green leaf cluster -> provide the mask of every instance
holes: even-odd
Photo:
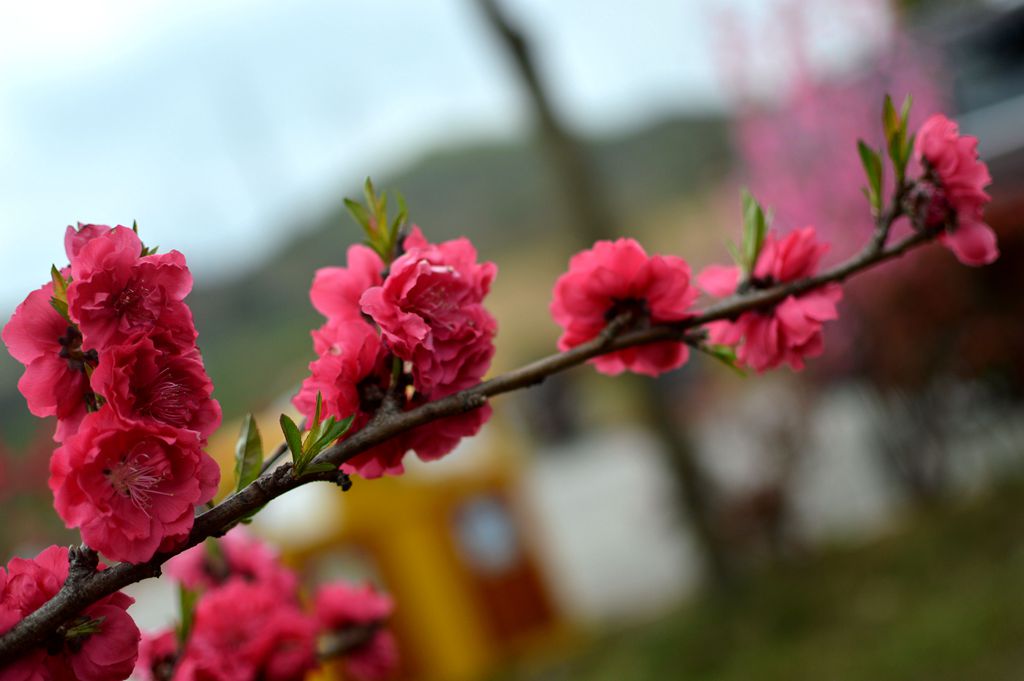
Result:
[[[331,470],[336,466],[327,463],[311,465],[312,460],[321,452],[343,436],[349,429],[354,417],[350,416],[339,420],[332,416],[322,420],[322,395],[318,392],[313,422],[304,439],[300,429],[287,414],[281,414],[280,423],[288,448],[291,452],[296,475]]]
[[[389,219],[387,191],[382,192],[378,195],[370,178],[366,178],[364,186],[365,205],[347,198],[343,200],[346,207],[363,229],[366,235],[366,244],[378,254],[385,263],[390,263],[396,256],[401,230],[407,221],[407,208],[403,196],[396,192],[395,196],[399,210],[394,219]]]
[[[881,214],[883,199],[883,154],[887,155],[892,165],[897,185],[903,185],[907,167],[913,150],[915,135],[908,135],[909,114],[912,101],[908,94],[898,114],[890,96],[886,95],[883,105],[882,121],[885,140],[884,150],[877,150],[871,147],[860,138],[857,143],[859,154],[869,185],[863,190],[875,216]]]

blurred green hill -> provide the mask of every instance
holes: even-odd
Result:
[[[354,222],[344,212],[340,195],[324,200],[329,208],[306,224],[280,225],[295,236],[266,262],[230,280],[205,285],[201,277],[189,299],[200,334],[199,343],[227,418],[262,407],[292,388],[301,377],[312,354],[308,331],[321,323],[306,296],[315,268],[343,264],[346,247],[362,238]],[[474,240],[484,258],[501,261],[512,249],[522,254],[540,248],[564,227],[563,215],[542,151],[525,139],[508,143],[476,143],[432,153],[393,177],[374,178],[378,187],[399,189],[406,198],[413,220],[425,228],[433,241],[465,234]],[[623,134],[589,140],[589,151],[619,215],[638,216],[665,202],[696,192],[723,177],[730,163],[727,122],[717,117],[666,118]],[[0,439],[15,445],[24,442],[38,422],[30,417],[15,386],[22,369],[4,351],[0,355]],[[343,196],[360,197],[360,188],[352,187]]]

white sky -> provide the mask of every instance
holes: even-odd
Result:
[[[50,263],[64,262],[61,236],[66,225],[76,221],[129,224],[137,218],[146,242],[184,251],[200,280],[233,271],[268,252],[306,213],[318,213],[367,175],[379,177],[435,147],[465,139],[516,135],[528,121],[515,79],[470,0],[288,0],[35,0],[0,3],[0,313],[3,317],[30,290],[46,280]],[[723,107],[720,66],[715,59],[724,8],[749,31],[761,30],[771,4],[754,0],[506,0],[505,4],[534,37],[548,77],[557,85],[561,107],[573,123],[587,130],[612,130],[672,112]],[[841,62],[863,47],[864,28],[835,10],[839,0],[806,0],[818,10],[823,55]],[[780,66],[766,56],[758,65],[769,88]]]

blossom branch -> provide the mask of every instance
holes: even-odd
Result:
[[[380,410],[365,427],[320,453],[313,462],[338,466],[370,448],[424,424],[479,408],[492,397],[534,385],[551,376],[613,351],[663,341],[690,342],[692,330],[713,321],[732,319],[743,313],[776,305],[790,296],[795,296],[841,280],[894,258],[935,238],[937,230],[921,230],[890,247],[884,246],[892,223],[903,214],[898,195],[877,221],[879,238],[874,238],[860,254],[821,274],[758,290],[744,292],[710,306],[699,314],[674,322],[630,329],[629,320],[614,320],[602,334],[567,351],[548,356],[454,394],[405,411]],[[271,456],[259,477],[246,487],[198,516],[186,542],[171,551],[160,552],[141,564],[121,562],[99,572],[86,565],[95,554],[84,546],[72,553],[82,563],[55,596],[0,637],[0,665],[13,660],[41,642],[88,605],[135,582],[160,575],[163,562],[209,537],[218,537],[280,495],[310,482],[325,481],[341,485],[348,478],[338,470],[320,471],[295,476],[290,463],[270,470],[270,463],[285,453],[281,448]]]

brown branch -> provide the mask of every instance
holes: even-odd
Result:
[[[792,295],[798,295],[831,282],[841,282],[856,273],[897,257],[933,238],[933,232],[918,232],[889,248],[884,247],[884,239],[875,239],[858,255],[832,269],[813,277],[731,297],[707,308],[701,313],[681,321],[614,333],[605,333],[568,351],[551,355],[452,395],[403,412],[378,413],[364,428],[322,452],[314,461],[340,465],[360,453],[412,428],[443,418],[479,408],[491,397],[538,384],[549,376],[577,366],[602,354],[634,346],[663,341],[686,341],[688,331],[712,321],[735,318],[744,312],[771,306]],[[293,476],[290,463],[260,474],[254,482],[198,516],[187,542],[171,551],[158,553],[150,560],[140,564],[118,563],[102,571],[84,572],[78,569],[53,598],[21,621],[0,638],[0,664],[9,662],[39,643],[90,604],[135,582],[160,575],[162,564],[171,557],[211,536],[221,536],[242,519],[252,515],[273,499],[299,486],[316,481],[327,481],[342,485],[348,478],[336,470]],[[899,214],[898,202],[894,201],[892,208],[879,218],[879,229],[886,232]],[[81,551],[76,552],[82,559],[89,557]]]

